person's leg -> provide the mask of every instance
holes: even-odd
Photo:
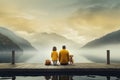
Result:
[[[62,65],[68,65],[68,63],[59,63]]]
[[[57,65],[57,61],[55,61],[57,60],[53,61],[53,65]]]

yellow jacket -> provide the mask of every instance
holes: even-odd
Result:
[[[53,51],[51,54],[51,57],[53,61],[56,60],[58,60],[58,52],[57,51]]]
[[[69,62],[69,53],[66,49],[62,49],[59,53],[59,59],[60,63],[64,63],[62,64],[67,63]]]

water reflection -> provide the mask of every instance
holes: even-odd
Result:
[[[73,76],[62,75],[60,77],[59,75],[59,80],[73,80],[72,77]]]
[[[59,80],[59,77],[55,75],[56,76],[52,76],[51,80]]]
[[[72,75],[74,76],[70,75],[54,75],[50,76],[20,76],[6,77],[1,77],[0,80],[120,80],[120,76],[105,76],[91,75]]]
[[[53,76],[45,76],[45,80],[73,80],[72,76],[66,75],[61,75],[57,76],[59,75],[55,75]]]
[[[0,80],[16,80],[16,76],[12,76],[14,77],[1,77]]]
[[[51,76],[45,76],[45,80],[50,80],[51,78]]]
[[[16,76],[14,76],[13,75],[12,80],[16,80]]]
[[[108,79],[106,80],[110,80],[110,76],[105,77]]]
[[[60,76],[54,75],[56,76],[48,76],[50,77],[45,80],[84,80],[88,79],[89,80],[89,79],[100,80],[120,80],[120,77],[118,76],[102,76],[90,75],[78,76],[64,75],[58,75]]]

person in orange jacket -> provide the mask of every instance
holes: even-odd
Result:
[[[53,65],[57,65],[58,55],[57,49],[54,45],[51,55],[51,56],[53,63]]]
[[[67,65],[69,61],[69,52],[70,51],[66,50],[66,46],[64,46],[66,45],[62,46],[62,50],[59,52],[59,61],[61,65]]]

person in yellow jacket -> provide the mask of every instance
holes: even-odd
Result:
[[[53,63],[53,65],[57,65],[58,55],[57,49],[54,45],[53,50],[51,54],[51,56]]]
[[[59,52],[59,61],[61,65],[67,65],[69,61],[69,52],[70,51],[66,50],[66,46],[64,46],[66,45],[62,46],[62,50]]]

